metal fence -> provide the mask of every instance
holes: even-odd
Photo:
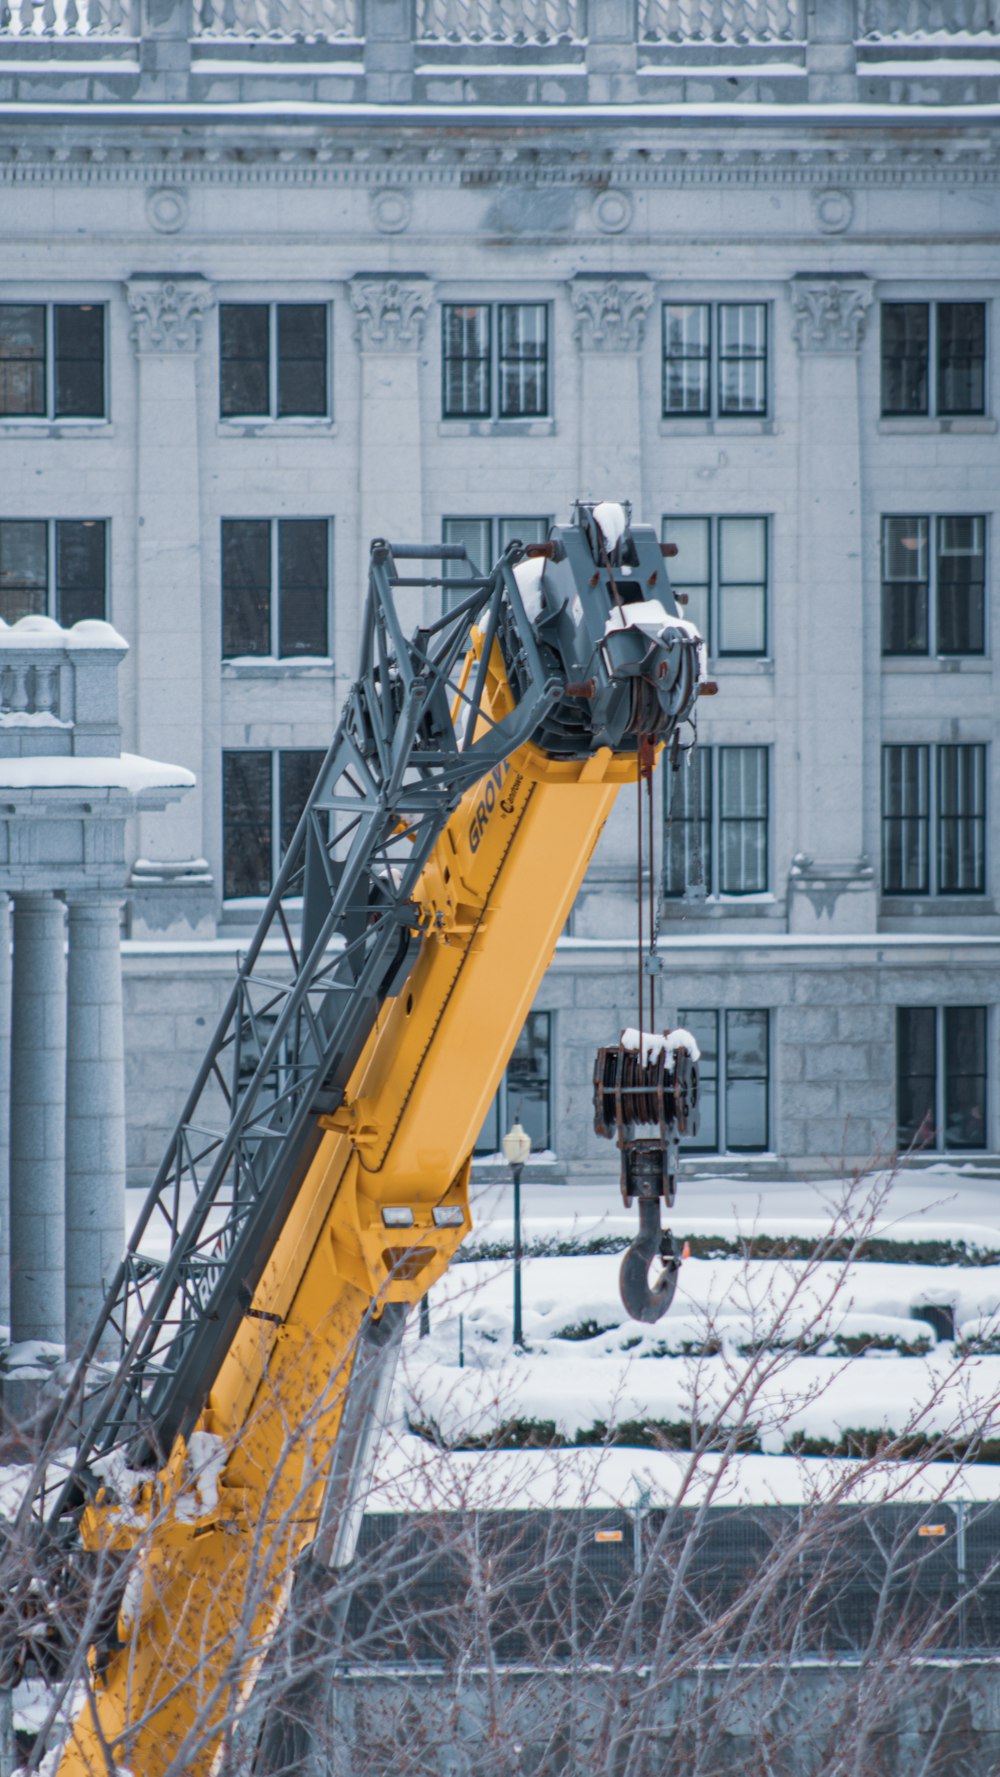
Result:
[[[548,1663],[608,1659],[626,1645],[629,1658],[646,1662],[701,1638],[713,1658],[848,1657],[885,1645],[932,1654],[1000,1651],[1000,1506],[958,1505],[927,1508],[905,1505],[865,1508],[716,1507],[699,1517],[693,1511],[456,1513],[417,1518],[371,1515],[364,1520],[348,1623],[347,1647],[352,1664],[445,1664],[486,1650],[500,1663]]]

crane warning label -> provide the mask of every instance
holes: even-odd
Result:
[[[485,829],[496,805],[499,792],[510,769],[509,762],[503,761],[492,769],[486,781],[482,796],[477,803],[469,827],[469,843],[472,853],[476,852]]]

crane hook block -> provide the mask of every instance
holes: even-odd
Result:
[[[655,1035],[626,1030],[619,1044],[599,1049],[594,1070],[595,1131],[617,1142],[621,1155],[621,1190],[626,1205],[638,1199],[640,1224],[638,1235],[625,1252],[620,1273],[620,1294],[630,1317],[651,1324],[668,1311],[676,1290],[680,1259],[672,1234],[660,1226],[660,1199],[669,1207],[674,1201],[681,1135],[697,1133],[697,1047],[687,1033]],[[661,1268],[655,1283],[650,1282],[651,1269],[658,1260]]]

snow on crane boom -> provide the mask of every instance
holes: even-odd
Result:
[[[390,1369],[405,1313],[443,1272],[469,1228],[468,1185],[473,1145],[620,786],[637,780],[695,710],[701,640],[677,613],[658,540],[622,506],[583,504],[540,545],[509,544],[489,575],[479,575],[460,547],[372,543],[359,677],[65,1402],[50,1428],[8,1554],[33,1543],[49,1555],[48,1590],[15,1579],[5,1590],[3,1645],[8,1670],[68,1670],[89,1638],[88,1698],[57,1766],[61,1777],[106,1771],[105,1749],[144,1777],[174,1769],[208,1774],[221,1730],[282,1612],[290,1571],[305,1551],[338,1562],[362,1492],[375,1393]],[[609,1049],[601,1066],[601,1112],[622,1146],[625,1193],[639,1196],[646,1246],[660,1195],[671,1201],[676,1124],[694,1088],[690,1057],[615,1065]],[[452,609],[405,637],[396,593],[441,585],[409,562],[450,561]],[[83,1625],[81,1576],[96,1562],[119,1572],[114,1609]],[[651,1093],[658,1136],[636,1138]],[[637,1256],[641,1298],[655,1245]],[[77,1445],[68,1475],[52,1459],[67,1444]]]

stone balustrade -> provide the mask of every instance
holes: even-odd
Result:
[[[11,626],[0,621],[0,758],[50,756],[115,757],[120,750],[121,735],[117,714],[116,672],[127,645],[107,622],[84,621],[67,630],[44,616],[27,616]]]

